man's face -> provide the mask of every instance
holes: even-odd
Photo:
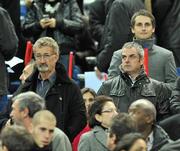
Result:
[[[87,112],[89,107],[94,101],[94,96],[89,92],[87,92],[83,94],[83,98],[85,103],[86,109]]]
[[[35,141],[40,148],[42,148],[50,144],[53,138],[54,131],[55,125],[55,123],[48,121],[46,119],[42,119],[35,125],[33,125],[33,136],[35,140]]]
[[[19,103],[17,100],[13,102],[12,106],[12,110],[10,114],[11,119],[12,117],[13,122],[19,125],[21,125],[23,122],[23,117],[24,119],[23,112],[24,111],[20,111],[19,108]]]
[[[54,50],[53,49],[53,48],[47,46],[43,46],[45,47],[37,48],[36,49],[34,52],[35,59],[37,67],[39,71],[39,72],[44,73],[50,73],[54,71],[55,69],[56,62],[58,61],[58,57],[59,57],[57,53],[56,54]]]
[[[137,124],[137,129],[140,131],[138,132],[142,132],[146,126],[147,124],[147,115],[146,115],[144,110],[140,107],[136,105],[132,104],[129,108],[128,112],[130,116],[134,119]]]
[[[137,39],[147,39],[151,38],[155,30],[155,28],[153,26],[150,18],[146,16],[137,16],[135,19],[135,24],[132,28],[132,30],[131,28],[133,34],[134,34]]]
[[[129,75],[138,74],[140,70],[142,65],[143,65],[143,59],[141,58],[140,57],[136,49],[137,48],[131,47],[133,48],[124,48],[122,51],[122,65],[121,63],[122,68],[124,71],[125,72],[129,74]]]

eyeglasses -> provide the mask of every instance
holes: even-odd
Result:
[[[43,58],[45,60],[49,60],[51,56],[56,55],[54,53],[52,54],[42,54],[44,55],[39,54],[35,54],[34,56],[36,60],[41,60]]]
[[[117,112],[118,113],[119,112],[118,109],[108,109],[104,110],[100,113],[108,113]]]

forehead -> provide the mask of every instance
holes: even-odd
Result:
[[[50,129],[55,128],[55,123],[52,121],[50,121],[46,119],[40,119],[35,125],[34,123],[34,127],[39,127],[37,128],[41,127],[40,128]]]
[[[12,105],[12,107],[18,107],[19,103],[19,101],[17,100],[15,100]]]
[[[146,22],[151,23],[151,18],[147,16],[139,15],[141,16],[137,16],[135,19],[135,23],[142,23]]]
[[[108,101],[108,102],[105,103],[103,107],[106,108],[110,108],[115,106],[113,102]]]
[[[35,48],[34,53],[39,53],[43,54],[48,53],[54,53],[55,52],[52,47],[47,46],[43,46],[41,47],[37,48],[39,47]]]
[[[123,48],[122,51],[122,55],[134,55],[132,54],[137,55],[138,54],[138,50],[137,52],[136,48],[132,47],[133,48]]]

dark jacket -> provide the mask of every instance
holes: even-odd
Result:
[[[7,11],[0,7],[0,96],[2,95],[6,95],[7,93],[7,80],[8,82],[7,76],[7,72],[5,62],[7,60],[9,60],[16,54],[18,46],[18,39],[15,32],[14,26],[8,13],[7,12]]]
[[[176,63],[177,66],[180,67],[180,50],[179,52],[180,46],[180,23],[180,1],[178,0],[155,0],[154,4],[153,8],[154,6],[153,12],[155,17],[157,21],[157,26],[156,30],[157,38],[157,44],[172,51],[174,55]]]
[[[98,95],[106,95],[112,97],[116,105],[121,112],[127,112],[130,104],[136,100],[139,99],[147,99],[152,102],[155,106],[157,110],[157,116],[158,120],[162,119],[163,118],[168,115],[169,115],[169,99],[171,95],[171,90],[163,83],[157,81],[153,79],[148,78],[144,72],[143,70],[137,78],[134,84],[133,83],[129,76],[125,73],[121,73],[121,75],[113,78],[104,82],[98,92]]]
[[[154,138],[153,145],[151,151],[157,151],[164,145],[170,142],[171,142],[171,141],[168,135],[160,126],[156,125],[154,125],[153,128],[153,140]]]
[[[75,136],[85,127],[86,123],[86,115],[84,102],[79,88],[73,81],[69,79],[64,68],[62,64],[57,63],[56,72],[56,79],[55,84],[51,87],[47,93],[45,98],[46,102],[46,108],[52,112],[53,112],[57,119],[57,127],[64,131],[67,135],[71,141],[72,141]],[[36,92],[36,88],[38,73],[37,71],[34,73],[26,80],[24,85],[20,86],[21,87],[17,90],[16,95],[22,92],[31,91],[32,91]]]
[[[178,140],[167,144],[160,149],[159,151],[180,151],[180,139],[178,139]]]
[[[63,2],[65,3],[60,3],[56,13],[52,16],[49,16],[56,19],[56,26],[52,31],[52,37],[57,41],[60,46],[63,55],[64,54],[69,54],[69,51],[74,50],[76,50],[76,44],[75,35],[81,32],[84,28],[84,24],[81,18],[81,15],[80,10],[76,2],[76,0],[67,0]],[[39,23],[41,19],[43,19],[44,10],[43,10],[45,3],[39,0],[36,0],[36,3],[33,3],[33,5],[28,11],[23,24],[23,32],[25,36],[29,37],[33,37],[35,41],[40,37],[48,36],[47,35],[47,29],[42,29]]]
[[[130,28],[130,21],[133,14],[140,9],[143,9],[144,7],[142,0],[115,0],[112,4],[107,16],[106,15],[106,20],[105,24],[104,31],[100,45],[100,52],[97,57],[97,66],[100,71],[102,71],[106,72],[109,66],[113,52],[121,48],[125,42],[131,41],[132,40],[132,36]]]

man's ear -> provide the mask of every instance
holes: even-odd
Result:
[[[134,35],[134,30],[132,26],[131,29],[131,31]]]
[[[149,125],[150,123],[153,124],[153,116],[149,115],[146,116],[146,121]]]
[[[8,151],[8,149],[4,144],[2,147],[2,151]]]
[[[25,119],[25,117],[29,117],[29,109],[26,107],[22,112],[21,110],[22,113],[22,115]]]

